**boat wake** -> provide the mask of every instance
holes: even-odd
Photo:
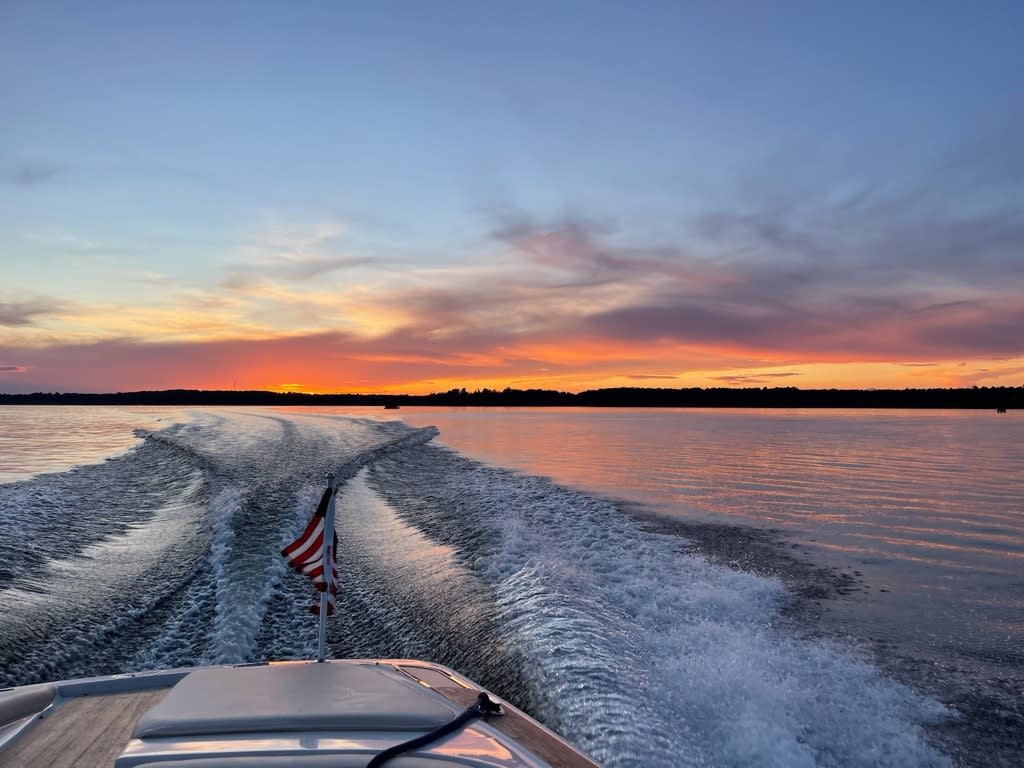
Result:
[[[923,726],[951,716],[942,706],[887,678],[852,650],[826,640],[797,637],[779,615],[786,594],[781,582],[726,568],[681,550],[679,537],[657,532],[610,501],[476,462],[431,442],[436,429],[333,416],[236,410],[203,413],[144,438],[136,449],[102,463],[0,486],[0,682],[7,685],[138,669],[314,656],[317,621],[307,612],[315,597],[305,580],[289,572],[278,552],[307,522],[329,470],[342,480],[337,509],[341,590],[327,636],[332,656],[420,657],[456,668],[525,709],[609,766],[939,766],[952,764],[925,740]]]

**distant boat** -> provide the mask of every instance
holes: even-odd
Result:
[[[997,409],[997,413],[1006,413],[1007,411],[1008,410],[1004,407],[998,407]]]
[[[395,404],[387,404],[383,407],[386,409],[390,409],[388,410],[395,409],[399,409],[400,407],[399,405]]]

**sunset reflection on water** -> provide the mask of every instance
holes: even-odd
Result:
[[[819,563],[862,572],[864,592],[831,608],[845,621],[865,624],[869,633],[883,626],[924,646],[952,645],[994,659],[1024,659],[1024,501],[1019,479],[1024,473],[1020,417],[973,411],[628,409],[407,408],[399,415],[409,424],[438,426],[441,442],[472,457],[637,505],[660,514],[717,523],[737,523],[777,529]]]

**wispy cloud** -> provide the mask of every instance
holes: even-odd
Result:
[[[36,299],[29,301],[0,301],[0,326],[14,327],[19,326],[29,326],[34,324],[38,318],[59,313],[64,309],[64,303],[48,299]]]
[[[1017,119],[989,135],[950,152],[919,174],[901,174],[897,168],[883,178],[816,175],[813,161],[781,168],[764,168],[738,197],[742,202],[729,208],[707,212],[695,219],[694,228],[704,246],[735,263],[762,261],[774,266],[797,267],[805,276],[833,281],[840,269],[874,278],[882,273],[916,283],[970,285],[998,289],[1008,277],[1024,276],[1024,120]]]
[[[697,285],[713,284],[729,279],[729,275],[710,261],[677,244],[613,245],[609,241],[616,231],[613,223],[579,216],[569,216],[546,222],[521,212],[510,213],[506,210],[493,228],[492,237],[507,244],[534,265],[559,271],[563,284],[584,286],[602,282],[618,282],[625,278],[635,280],[641,276],[651,280],[664,277]]]
[[[275,225],[267,232],[241,249],[241,260],[230,267],[221,285],[229,290],[242,291],[269,281],[282,281],[295,282],[308,281],[330,273],[374,263],[374,258],[345,253],[342,238],[346,228],[334,222],[318,226],[306,231]]]
[[[375,260],[365,257],[347,257],[323,258],[314,256],[292,257],[283,256],[243,266],[239,265],[232,268],[224,279],[222,285],[229,290],[243,291],[267,281],[306,281],[332,272],[370,264]]]
[[[688,235],[669,245],[628,242],[610,221],[579,216],[546,222],[522,213],[503,214],[493,234],[538,269],[531,293],[540,302],[552,293],[550,275],[578,293],[573,314],[552,314],[546,328],[569,339],[604,338],[645,344],[658,341],[749,353],[753,356],[842,361],[1024,355],[1024,324],[1024,300],[1018,288],[1024,276],[1024,174],[1008,172],[995,155],[1006,156],[1011,167],[1024,169],[1024,134],[1010,133],[995,150],[979,144],[916,178],[880,181],[814,180],[814,173],[796,183],[776,174],[753,187],[737,207],[708,212],[691,221]],[[601,304],[590,301],[595,285],[611,287]]]
[[[656,297],[648,305],[633,305],[589,316],[580,323],[579,330],[597,335],[636,341],[666,339],[697,345],[738,346],[765,353],[786,353],[823,360],[849,360],[860,359],[899,360],[909,356],[920,357],[983,356],[1024,354],[1024,339],[1018,330],[1024,326],[1024,300],[986,301],[970,302],[959,309],[934,313],[922,312],[914,296],[885,302],[858,297],[836,300],[834,306],[813,308],[765,302],[737,304],[711,298],[679,295]]]
[[[62,171],[61,166],[42,162],[27,161],[17,164],[6,173],[8,183],[22,187],[34,187],[45,183],[59,175]]]
[[[1010,331],[1024,322],[1024,298],[995,290],[983,292],[938,270],[931,281],[910,270],[864,259],[861,251],[815,245],[809,236],[781,234],[777,228],[764,236],[771,242],[748,251],[696,258],[699,239],[693,247],[637,246],[615,242],[612,226],[582,218],[544,223],[524,215],[495,228],[495,238],[509,249],[503,262],[431,276],[428,270],[411,270],[403,281],[345,298],[371,312],[374,307],[400,307],[400,318],[387,339],[424,349],[490,350],[495,357],[524,349],[561,348],[563,355],[585,347],[592,356],[621,354],[631,344],[642,350],[661,343],[765,360],[780,359],[833,361],[917,359],[1024,354],[1024,337]],[[808,249],[780,262],[775,251],[783,246]]]
[[[765,384],[777,379],[799,376],[800,374],[796,372],[779,372],[775,373],[739,374],[715,376],[710,378],[716,381],[721,381],[729,384],[738,385],[750,385]]]

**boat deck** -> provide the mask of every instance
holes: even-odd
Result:
[[[0,742],[0,768],[111,768],[128,743],[139,720],[165,697],[188,670],[171,671],[117,680],[110,678],[42,686],[13,703],[8,699],[7,710],[0,712]],[[486,719],[486,725],[502,734],[554,768],[600,768],[555,734],[504,702],[505,716]],[[442,696],[456,708],[461,709],[475,703],[480,690],[444,667],[402,660],[390,662],[389,667]]]
[[[147,710],[165,696],[170,686],[160,689],[121,693],[77,696],[56,702],[58,706],[49,714],[37,715],[37,721],[30,730],[0,752],[0,768],[110,768],[126,744],[137,721]]]
[[[487,720],[488,724],[511,738],[548,763],[554,768],[600,768],[597,764],[584,757],[560,740],[552,737],[537,728],[535,724],[519,713],[506,707],[506,714],[502,717]],[[434,688],[452,703],[465,707],[475,703],[479,690],[452,687]]]

